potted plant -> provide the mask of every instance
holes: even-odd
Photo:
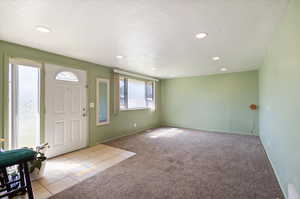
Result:
[[[34,159],[33,160],[29,162],[29,169],[31,180],[36,180],[44,176],[45,169],[47,157],[45,155],[46,150],[49,148],[48,142],[44,144],[39,146],[37,146],[35,151],[37,152]]]

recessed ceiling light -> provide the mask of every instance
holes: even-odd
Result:
[[[223,72],[226,72],[228,69],[226,67],[222,67],[220,70]]]
[[[123,59],[125,57],[121,55],[117,55],[116,58],[119,59]]]
[[[35,27],[37,31],[45,33],[47,33],[51,32],[51,29],[45,26],[39,26],[41,25]]]
[[[196,34],[196,36],[197,39],[202,39],[208,36],[208,34],[204,32],[203,32]]]
[[[213,60],[216,61],[220,60],[220,57],[216,56],[217,57],[212,57]]]

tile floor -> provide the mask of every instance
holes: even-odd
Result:
[[[113,166],[126,159],[135,155],[135,153],[102,144],[70,153],[48,160],[46,165],[45,176],[38,180],[32,182],[35,199],[43,199],[47,198],[68,188],[78,183],[83,180],[88,178],[104,170]],[[18,198],[27,198],[27,196],[19,196]]]

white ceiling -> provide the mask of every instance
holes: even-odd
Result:
[[[92,62],[99,64],[136,72],[162,78],[192,76],[220,73],[220,68],[224,66],[228,68],[228,72],[243,71],[257,68],[262,62],[273,31],[283,15],[289,0],[0,0],[0,39]],[[36,25],[44,25],[51,28],[52,33],[42,33],[35,30]],[[208,32],[208,37],[201,40],[195,38],[195,34],[200,32]],[[212,56],[221,56],[221,61],[212,61]],[[123,60],[116,59],[115,55],[124,55]]]

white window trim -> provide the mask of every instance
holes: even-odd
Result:
[[[17,108],[16,110],[17,99],[14,97],[17,96],[17,91],[18,89],[16,80],[13,78],[17,76],[16,65],[21,65],[36,68],[40,69],[39,70],[39,75],[38,79],[39,85],[38,92],[38,108],[39,116],[38,127],[39,131],[37,136],[36,139],[36,144],[37,146],[41,144],[40,140],[41,138],[41,86],[41,77],[42,63],[36,62],[31,60],[20,58],[9,58],[9,64],[13,65],[12,66],[12,74],[11,72],[12,77],[11,81],[12,81],[12,97],[11,101],[12,105],[12,114],[10,119],[12,119],[11,127],[11,132],[9,132],[8,138],[7,140],[9,149],[13,149],[17,147],[18,143],[17,142],[13,137],[18,136],[16,131],[15,133],[14,130],[18,131],[18,125],[15,121],[17,120],[17,112],[16,114]]]
[[[97,78],[96,81],[96,124],[97,126],[108,125],[110,122],[110,83],[109,79],[99,78]],[[107,98],[107,103],[108,101],[107,108],[107,121],[105,122],[99,122],[99,99],[100,95],[99,90],[99,83],[101,82],[105,82],[107,85],[107,91],[108,89]]]
[[[10,57],[9,60],[9,64],[18,65],[22,65],[35,67],[40,68],[42,67],[42,63],[35,61],[27,59],[21,58]]]
[[[152,109],[148,107],[143,108],[143,107],[139,108],[130,108],[126,109],[122,108],[124,109],[120,108],[120,111],[130,111],[139,110],[143,110]]]

